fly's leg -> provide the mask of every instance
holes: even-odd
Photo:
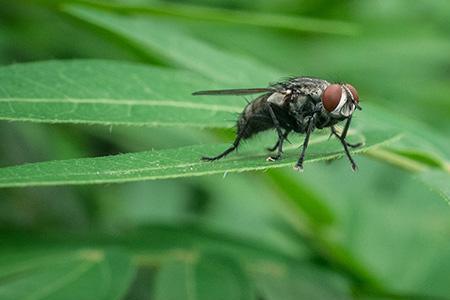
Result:
[[[303,171],[303,164],[306,151],[306,150],[308,146],[310,136],[314,128],[315,115],[309,119],[307,127],[306,134],[302,147],[302,151],[298,160],[295,166],[294,167],[295,170],[299,171]]]
[[[274,150],[277,149],[280,143],[280,139],[279,138],[273,147],[269,147],[266,149],[270,152],[276,151]]]
[[[354,148],[358,147],[362,145],[362,143],[352,144],[348,143],[345,139],[350,125],[351,119],[351,117],[349,117],[346,123],[343,131],[341,135],[340,135],[335,131],[334,127],[331,127],[332,133],[333,134],[339,139],[344,148],[345,152],[345,153],[351,164],[351,167],[353,171],[357,171],[357,166],[350,153],[348,147]]]
[[[249,121],[247,121],[243,128],[239,132],[236,138],[230,147],[220,154],[216,156],[212,157],[203,156],[201,159],[201,160],[206,161],[213,161],[218,160],[224,157],[230,153],[231,152],[237,149],[243,136],[245,131],[248,126]]]
[[[274,146],[272,147],[268,147],[267,150],[271,152],[275,151],[278,147],[281,140],[282,139],[278,139]],[[291,130],[286,130],[283,135],[283,140],[285,140],[290,143],[290,142],[287,137],[288,137],[289,133],[290,135]]]
[[[355,144],[347,142],[341,135],[339,135],[334,127],[331,127],[331,132],[330,137],[334,135],[335,136],[340,140],[343,140],[346,144],[348,147],[353,148],[357,148],[361,146],[362,146],[363,143],[359,142],[360,143],[355,143]]]
[[[282,139],[278,138],[277,141],[273,147],[271,147],[265,148],[270,152],[271,152],[275,151],[278,147]],[[286,134],[286,130],[284,134],[283,133],[283,138],[285,138]]]
[[[332,125],[331,130],[331,135],[335,135],[340,141],[345,143],[348,147],[353,148],[357,148],[361,146],[363,146],[362,145],[361,141],[360,143],[353,144],[346,141],[345,139],[348,132],[352,117],[350,116],[347,120],[347,121],[344,127],[343,131],[341,135],[338,134],[336,130]]]
[[[276,149],[277,149],[277,153],[274,155],[269,156],[266,160],[269,161],[275,161],[281,158],[283,143],[289,132],[287,129],[283,135],[283,133],[280,125],[272,108],[270,104],[268,104],[268,110],[271,116],[274,126],[277,131],[278,135],[278,140],[272,151]]]
[[[278,149],[278,152],[282,153],[282,149],[284,141],[290,142],[287,137],[288,137],[289,133],[290,135],[291,130],[285,130],[285,131],[281,139],[279,137],[275,145],[272,147],[267,148],[268,151],[272,152]]]

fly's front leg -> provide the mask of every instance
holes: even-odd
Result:
[[[343,131],[341,135],[337,134],[337,133],[334,128],[335,127],[331,127],[332,133],[333,134],[339,139],[344,148],[345,152],[345,153],[351,164],[352,170],[355,171],[357,170],[357,166],[350,153],[348,147],[356,148],[362,145],[362,143],[355,144],[351,144],[349,143],[345,140],[346,136],[347,135],[351,120],[351,115],[347,120]]]
[[[344,129],[341,135],[339,135],[333,125],[331,128],[331,135],[335,135],[341,142],[345,143],[348,147],[355,148],[362,146],[362,145],[361,141],[360,143],[353,144],[346,141],[345,139],[347,135],[351,121],[351,117],[352,119],[351,115],[347,120],[346,125],[345,123]]]
[[[355,144],[347,142],[342,136],[338,134],[338,133],[334,127],[334,126],[331,127],[331,131],[330,138],[334,135],[335,136],[340,140],[345,142],[348,147],[353,148],[357,148],[361,146],[362,146],[362,142],[358,143]]]
[[[303,164],[306,151],[309,142],[310,136],[314,128],[314,124],[316,116],[315,113],[308,121],[306,132],[306,134],[302,147],[302,151],[298,160],[295,166],[294,167],[295,170],[299,171],[303,171]]]
[[[277,153],[274,155],[269,156],[266,160],[269,161],[275,161],[281,158],[283,143],[287,136],[290,132],[290,130],[286,130],[284,134],[283,133],[281,127],[277,118],[270,104],[268,104],[268,110],[271,116],[274,126],[277,131],[278,136],[278,140],[272,151],[276,149],[277,149]]]

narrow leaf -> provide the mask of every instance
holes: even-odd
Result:
[[[139,13],[143,13],[189,19],[211,21],[225,23],[254,26],[272,29],[307,32],[353,35],[358,31],[357,26],[343,21],[320,19],[290,15],[271,14],[252,11],[232,10],[215,7],[200,6],[191,4],[171,3],[156,1],[150,1],[140,4],[134,4],[124,1],[118,3],[87,1],[83,2],[94,6],[121,11]]]
[[[115,250],[90,249],[66,250],[45,250],[33,249],[33,251],[19,251],[11,249],[2,249],[0,263],[0,298],[5,300],[28,299],[68,299],[100,299],[104,300],[115,299],[121,299],[130,283],[134,271],[129,258],[126,254]]]
[[[352,299],[349,284],[338,275],[307,264],[296,264],[286,265],[282,267],[267,264],[254,267],[253,270],[252,279],[255,280],[256,286],[263,299],[272,300],[276,300],[281,299],[285,300],[304,299],[316,299],[320,300],[337,299]]]
[[[202,299],[245,300],[254,299],[251,288],[250,282],[241,266],[232,259],[226,256],[200,253],[198,257],[194,256],[180,261],[175,261],[165,264],[161,267],[156,279],[155,286],[155,299],[160,300],[175,300],[179,299],[202,300]]]
[[[321,197],[317,195],[312,189],[286,172],[279,170],[275,171],[272,171],[269,176],[276,185],[279,191],[287,197],[293,205],[306,213],[311,224],[318,226],[322,226],[331,225],[334,221],[335,217],[330,207],[328,207]],[[304,195],[301,198],[297,195]]]
[[[424,182],[431,189],[436,192],[450,204],[450,165],[447,165],[447,172],[442,171],[438,170],[428,170],[419,174],[420,180]]]
[[[230,172],[238,172],[254,170],[264,170],[270,168],[293,166],[298,157],[299,152],[298,145],[292,145],[286,148],[284,159],[276,162],[268,162],[264,159],[269,155],[263,152],[252,150],[240,152],[229,157],[212,163],[200,161],[200,156],[220,153],[230,145],[225,144],[220,145],[202,145],[166,150],[135,153],[104,157],[64,160],[30,164],[0,169],[0,187],[76,184],[86,184],[133,181],[206,175]],[[312,141],[308,151],[306,162],[318,161],[337,158],[343,156],[342,147],[337,141],[328,141],[324,135]],[[357,138],[365,142],[365,146],[355,151],[355,153],[364,151],[395,137],[391,132],[374,131],[365,133]],[[261,144],[259,149],[264,149]]]
[[[253,58],[227,52],[195,38],[183,27],[172,22],[153,17],[138,15],[124,15],[78,5],[69,5],[64,7],[64,11],[70,15],[88,24],[97,26],[112,33],[121,39],[125,39],[135,48],[147,54],[149,58],[156,58],[170,65],[180,67],[197,72],[208,77],[224,82],[249,85],[243,87],[252,87],[266,86],[267,82],[279,79],[283,74]]]
[[[212,82],[191,73],[148,67],[136,64],[91,60],[78,60],[73,61],[58,61],[12,65],[0,68],[0,119],[7,120],[58,123],[80,123],[110,125],[182,126],[213,127],[230,127],[234,122],[237,113],[241,111],[245,103],[243,99],[238,97],[227,97],[215,98],[190,96],[193,91],[211,87]]]

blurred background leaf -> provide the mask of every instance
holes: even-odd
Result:
[[[46,254],[56,264],[21,276],[2,277],[0,289],[23,294],[48,276],[69,266],[56,263],[59,254],[68,259],[81,249],[94,249],[106,255],[105,262],[121,265],[122,270],[138,269],[132,279],[132,271],[118,271],[117,288],[108,299],[151,299],[182,295],[188,281],[181,271],[193,259],[198,263],[188,266],[196,278],[208,278],[210,284],[195,286],[196,295],[214,295],[219,287],[230,291],[230,299],[280,299],[305,297],[319,299],[449,299],[448,272],[450,227],[448,204],[438,197],[448,198],[449,122],[449,56],[450,6],[448,1],[347,1],[332,3],[328,1],[261,0],[119,1],[1,1],[0,14],[0,61],[3,71],[25,68],[17,63],[45,60],[83,59],[119,60],[106,63],[104,73],[83,74],[77,79],[90,88],[59,86],[43,64],[71,66],[77,62],[36,63],[33,73],[26,69],[11,82],[13,72],[3,73],[0,84],[2,116],[10,110],[6,97],[54,96],[55,92],[25,84],[28,76],[79,95],[136,96],[148,96],[141,85],[127,85],[128,71],[124,70],[107,90],[92,82],[95,78],[112,76],[116,66],[157,72],[155,77],[177,80],[176,87],[163,90],[187,102],[191,88],[235,87],[266,84],[290,75],[311,75],[350,82],[358,87],[365,108],[355,121],[356,132],[380,131],[389,134],[403,133],[402,139],[357,158],[360,168],[358,174],[351,174],[346,160],[309,164],[301,177],[287,168],[258,172],[175,179],[114,185],[10,188],[0,190],[0,242],[5,250],[2,271],[13,264],[12,253],[21,261]],[[153,149],[157,151],[206,143],[211,149],[233,139],[232,120],[217,116],[215,126],[224,129],[173,128],[106,126],[0,122],[0,165],[8,166],[34,162],[112,155]],[[101,295],[103,287],[102,262],[85,276],[94,287],[86,297]],[[244,99],[238,98],[193,99],[209,105],[244,106]],[[24,112],[40,117],[45,113],[54,116],[60,112],[53,105],[46,108],[22,105]],[[259,149],[274,138],[273,132],[247,143],[246,150]],[[81,279],[63,287],[62,292],[82,292],[87,283]],[[115,114],[94,114],[109,121]],[[70,266],[75,271],[81,262]],[[199,114],[197,122],[207,118]],[[169,291],[166,282],[173,283]]]
[[[130,262],[129,257],[116,250],[86,249],[76,249],[66,250],[30,248],[20,253],[2,248],[1,272],[2,284],[0,288],[0,299],[118,299],[122,298],[133,276],[134,269]]]

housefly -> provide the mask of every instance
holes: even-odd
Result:
[[[239,95],[262,94],[247,104],[237,121],[237,130],[236,137],[231,146],[217,156],[204,156],[201,160],[212,161],[220,159],[237,149],[241,141],[247,139],[260,132],[275,128],[279,138],[273,147],[267,149],[276,153],[267,157],[268,162],[280,159],[283,152],[283,144],[291,132],[305,134],[302,149],[298,160],[294,168],[298,170],[303,170],[303,164],[311,133],[316,129],[329,127],[332,134],[340,141],[351,164],[352,169],[356,172],[357,166],[348,149],[361,146],[361,143],[351,145],[346,139],[353,113],[356,109],[361,110],[358,93],[352,85],[345,83],[331,83],[325,80],[309,77],[295,77],[271,85],[266,88],[259,88],[216,90],[210,90],[194,92],[193,95]],[[339,134],[334,126],[341,121],[345,121],[343,131]]]

